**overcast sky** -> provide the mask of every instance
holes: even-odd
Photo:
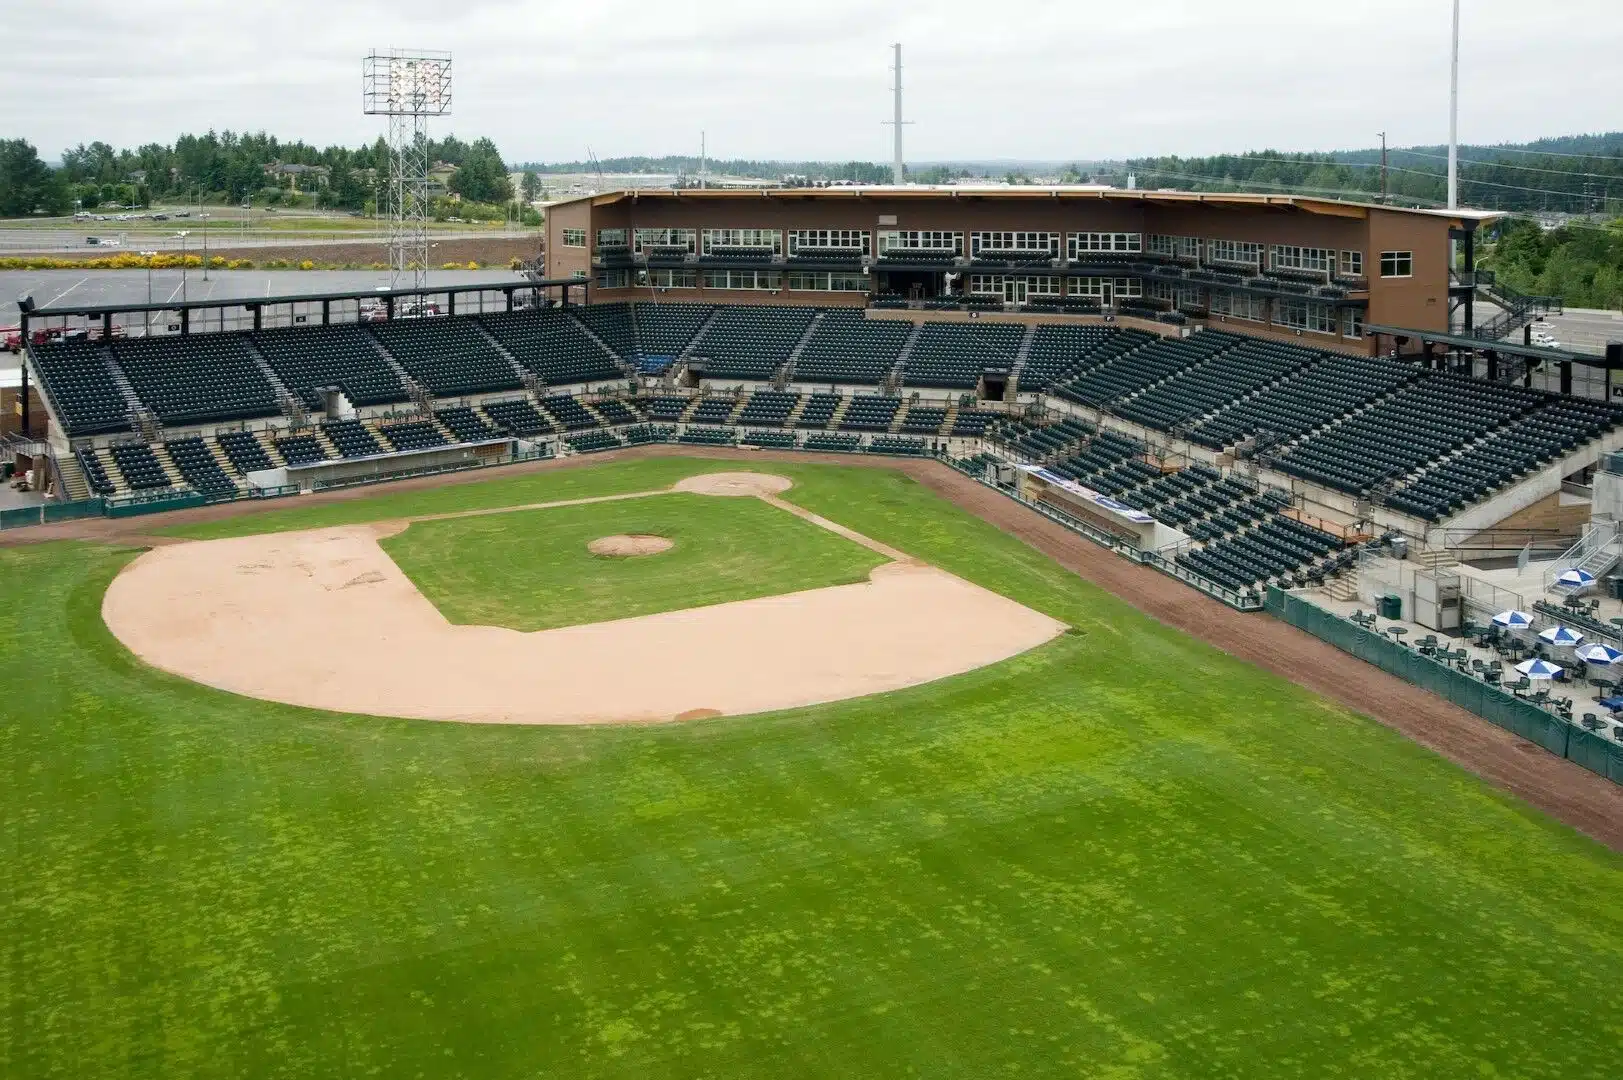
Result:
[[[374,138],[382,125],[360,113],[360,58],[373,47],[447,48],[455,57],[455,114],[435,130],[493,137],[508,161],[692,152],[705,128],[712,157],[889,160],[890,42],[904,43],[908,159],[1098,159],[1152,154],[1371,146],[1383,128],[1394,145],[1443,142],[1447,134],[1449,0],[1139,0],[979,0],[790,2],[570,0],[394,0],[291,0],[245,6],[198,0],[51,0],[14,31],[0,78],[0,136],[25,136],[53,161],[65,147],[99,138],[122,147],[208,129],[265,130],[287,138],[354,144]],[[1618,0],[1464,0],[1460,139],[1485,143],[1623,128],[1623,19]]]

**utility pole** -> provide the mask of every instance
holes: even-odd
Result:
[[[707,187],[707,159],[706,132],[701,130],[701,149],[699,175],[699,186],[701,190]]]
[[[1452,211],[1458,209],[1458,85],[1460,5],[1459,0],[1453,0],[1451,66],[1447,208]]]
[[[1379,135],[1381,142],[1380,189],[1379,203],[1385,204],[1388,200],[1388,166],[1387,133],[1383,130]]]

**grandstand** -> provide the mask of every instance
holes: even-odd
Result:
[[[322,297],[320,323],[279,297],[250,308],[252,325],[231,325],[219,305],[189,304],[177,332],[125,337],[115,325],[168,326],[140,311],[65,308],[27,313],[54,331],[29,342],[26,369],[43,393],[60,490],[117,500],[197,497],[210,501],[656,442],[1002,460],[1041,467],[1076,487],[1141,513],[1163,530],[1154,541],[1183,573],[1234,593],[1322,579],[1347,565],[1345,536],[1404,532],[1422,541],[1546,504],[1623,440],[1616,406],[1535,387],[1530,366],[1487,380],[1471,359],[1448,363],[1432,350],[1380,358],[1345,333],[1280,335],[1278,324],[1235,317],[1174,321],[1146,294],[1141,318],[1120,294],[1069,304],[1063,273],[1060,296],[1030,292],[960,311],[962,297],[873,301],[873,310],[774,292],[771,303],[680,303],[592,288],[590,278],[466,287],[415,299],[388,296],[380,317],[372,295]],[[1111,265],[1118,276],[1192,263],[1186,254],[1163,260],[1164,238],[1121,233],[1036,233],[966,230],[856,238],[789,231],[791,253],[808,274],[828,263],[905,266],[974,260],[981,270],[1012,269],[1047,254],[1054,270]],[[1275,290],[1304,283],[1269,271],[1269,246],[1222,242],[1198,248],[1192,267],[1220,284],[1265,278]],[[762,255],[756,245],[719,242],[700,248],[736,267]],[[1320,228],[1319,213],[1296,200],[1289,215]],[[1240,274],[1224,260],[1261,260]],[[1433,229],[1433,216],[1418,215],[1409,226]]]

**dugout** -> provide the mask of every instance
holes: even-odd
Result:
[[[1135,548],[1154,551],[1188,539],[1184,534],[1158,522],[1146,512],[1136,509],[1041,466],[1017,465],[1018,492],[1026,499],[1047,505]]]

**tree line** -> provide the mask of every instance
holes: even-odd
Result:
[[[301,141],[283,141],[269,134],[226,131],[182,135],[169,145],[154,143],[120,150],[101,140],[63,150],[59,166],[47,165],[33,145],[22,139],[0,140],[0,216],[15,217],[36,213],[57,215],[112,204],[141,207],[157,202],[257,202],[306,201],[320,208],[362,210],[376,205],[387,180],[389,151],[384,139],[355,148],[336,146],[320,148]],[[467,142],[450,135],[427,143],[428,160],[458,167],[448,180],[448,191],[477,204],[503,204],[516,197],[500,152],[488,137]],[[297,176],[280,176],[266,169],[276,164],[326,168],[325,178],[298,183]],[[303,195],[299,201],[292,198],[295,184]]]

